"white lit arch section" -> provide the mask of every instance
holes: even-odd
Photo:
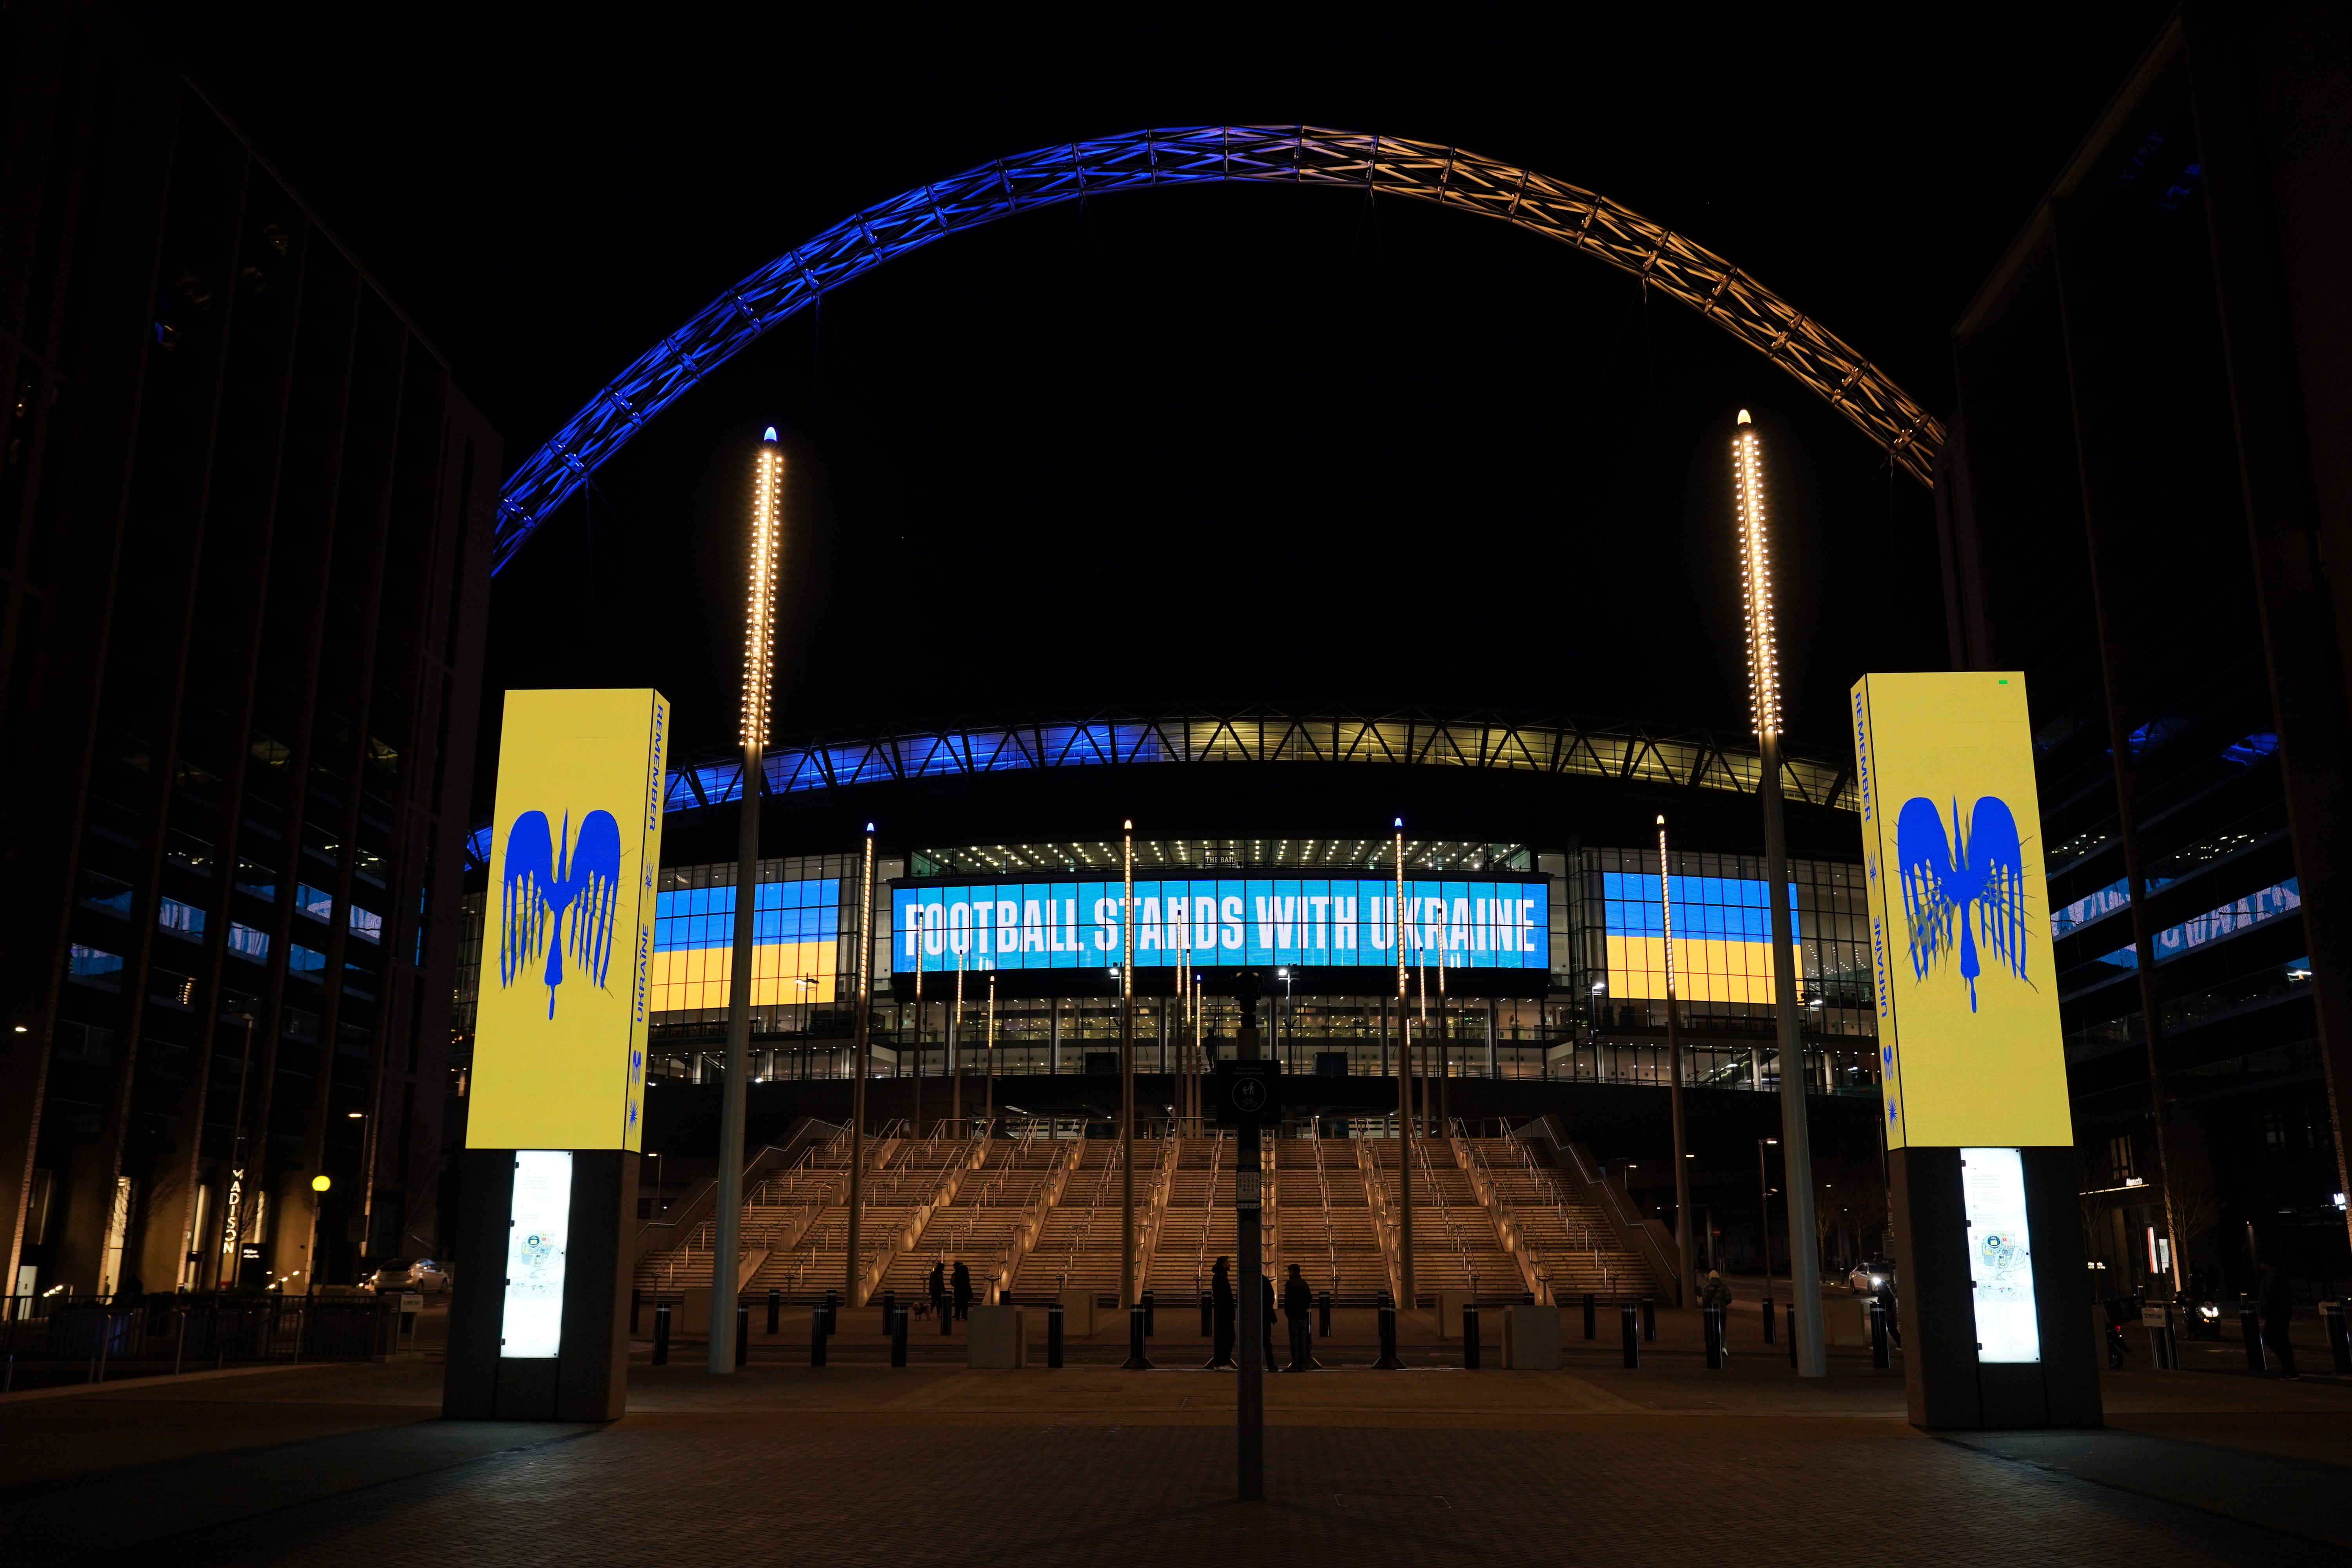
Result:
[[[1440,144],[1310,127],[1198,127],[1148,131],[1060,144],[982,165],[862,210],[749,275],[629,366],[509,477],[502,489],[493,546],[493,571],[503,567],[540,523],[646,423],[738,353],[834,288],[904,252],[1007,216],[1087,195],[1229,180],[1366,189],[1486,216],[1553,239],[1643,279],[1648,287],[1693,309],[1810,387],[1924,484],[1944,439],[1944,427],[1852,347],[1717,255],[1598,195],[1532,171]]]

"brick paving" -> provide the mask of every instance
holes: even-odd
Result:
[[[1801,1384],[1759,1353],[1710,1374],[1666,1352],[1638,1373],[1576,1346],[1559,1373],[1341,1371],[1268,1381],[1267,1502],[1233,1502],[1232,1375],[1184,1371],[1129,1374],[1101,1364],[997,1373],[853,1363],[817,1371],[779,1363],[715,1381],[689,1363],[633,1373],[630,1416],[608,1427],[438,1423],[436,1363],[347,1368],[0,1408],[0,1561],[288,1564],[428,1557],[464,1563],[585,1565],[677,1561],[1150,1566],[1244,1553],[1306,1564],[1764,1563],[2181,1564],[2343,1561],[2352,1390],[2326,1379],[2288,1385],[2198,1373],[2109,1377],[2110,1432],[1937,1438],[1902,1425],[1900,1381],[1847,1356],[1828,1381]]]

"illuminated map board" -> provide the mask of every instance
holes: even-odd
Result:
[[[1391,879],[1139,879],[1135,884],[1136,963],[1139,969],[1175,966],[1394,967],[1397,883]],[[893,973],[1001,970],[1108,969],[1119,963],[1124,937],[1119,880],[1075,879],[898,887],[892,889]],[[1407,963],[1456,969],[1549,970],[1549,883],[1541,878],[1490,878],[1475,879],[1406,879],[1404,936]]]

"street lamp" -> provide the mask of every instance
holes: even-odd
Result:
[[[1767,1145],[1778,1145],[1780,1140],[1770,1138],[1759,1138],[1758,1142],[1759,1174],[1759,1213],[1761,1222],[1759,1231],[1762,1248],[1764,1301],[1768,1314],[1772,1303],[1772,1284],[1771,1234],[1769,1207],[1769,1188],[1765,1152]]]

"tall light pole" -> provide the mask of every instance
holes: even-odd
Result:
[[[1678,1024],[1678,1007],[1665,817],[1657,816],[1659,894],[1664,947],[1664,968],[1676,1212],[1675,1234],[1679,1304],[1687,1308],[1695,1299],[1695,1284],[1689,1219],[1689,1189],[1684,1092],[1684,1071]]]
[[[1412,1250],[1411,1179],[1413,1140],[1411,1074],[1412,1059],[1412,1034],[1408,1005],[1409,969],[1405,953],[1406,910],[1404,850],[1401,816],[1394,821],[1394,859],[1396,891],[1391,921],[1393,943],[1397,957],[1397,989],[1400,1034],[1397,1070],[1399,1091],[1399,1245],[1400,1283],[1404,1299],[1397,1304],[1400,1310],[1409,1312],[1415,1309],[1416,1294]]]
[[[1133,1169],[1135,1100],[1133,1047],[1134,1002],[1133,990],[1134,951],[1132,822],[1123,822],[1123,861],[1120,1054],[1121,1068],[1120,1127],[1122,1179],[1120,1310],[1126,1312],[1136,1304],[1135,1276],[1136,1253],[1134,1173]]]
[[[874,823],[867,823],[866,828],[853,970],[856,990],[855,1033],[852,1055],[851,1149],[844,1301],[856,1308],[866,1304],[859,1295],[859,1245],[862,1217],[862,1180],[867,1079],[870,1075],[870,982],[873,961],[870,928],[875,861]]]
[[[996,1073],[996,973],[992,970],[988,975],[986,1007],[986,1099],[984,1117],[984,1127],[992,1137],[993,1117],[993,1095]]]
[[[735,1366],[735,1332],[755,933],[759,818],[763,755],[770,723],[777,576],[782,527],[781,495],[783,464],[774,428],[768,427],[759,447],[755,465],[748,568],[748,599],[740,722],[741,786],[730,1008],[714,1226],[708,1371],[730,1375]]]
[[[1800,1376],[1825,1377],[1826,1366],[1811,1167],[1801,1008],[1793,949],[1780,762],[1780,708],[1760,444],[1745,409],[1739,412],[1732,449],[1751,703],[1759,748],[1780,1080],[1786,1194]]]

